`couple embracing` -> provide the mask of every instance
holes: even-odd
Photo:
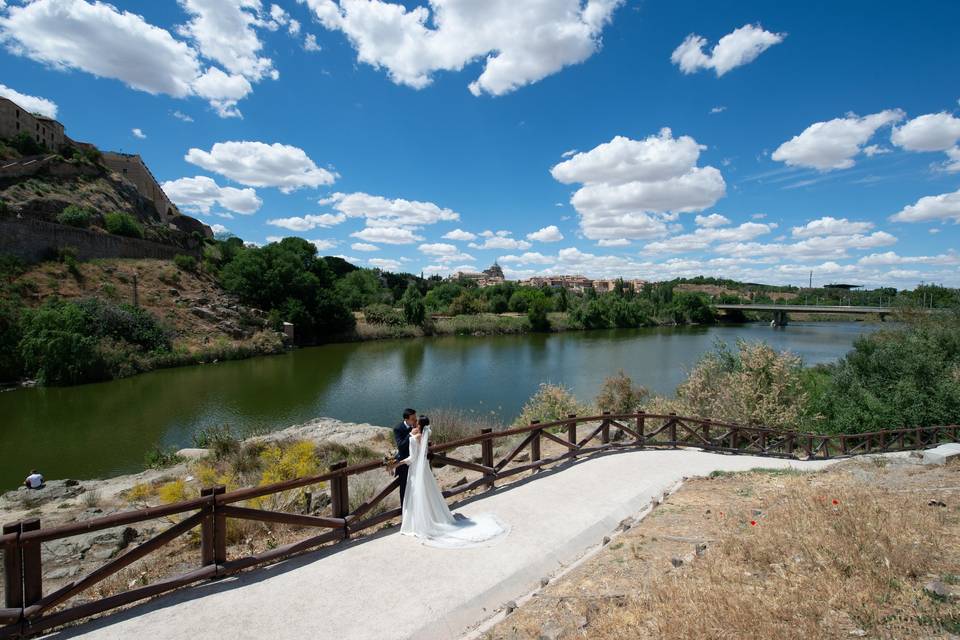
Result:
[[[403,420],[393,428],[397,449],[395,476],[399,477],[402,508],[401,534],[416,536],[429,546],[447,548],[462,548],[474,546],[506,534],[509,530],[492,514],[479,514],[469,518],[459,514],[453,515],[447,506],[431,468],[427,455],[431,430],[429,419],[425,416],[419,419],[414,409],[404,409]]]

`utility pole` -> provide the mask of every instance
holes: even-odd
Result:
[[[136,309],[138,306],[138,275],[135,271],[132,276],[133,288],[133,305]]]

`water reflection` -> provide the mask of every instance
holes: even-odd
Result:
[[[845,353],[858,335],[880,326],[861,323],[810,323],[774,330],[764,324],[701,328],[666,328],[484,338],[452,337],[328,345],[279,356],[162,371],[119,381],[61,389],[31,389],[0,393],[0,456],[0,487],[16,485],[31,466],[39,468],[49,477],[89,477],[139,469],[145,453],[155,442],[170,446],[189,446],[192,434],[204,427],[227,423],[241,432],[280,428],[321,416],[386,425],[392,424],[403,407],[455,406],[484,412],[497,411],[509,421],[542,381],[565,384],[584,400],[594,397],[603,378],[621,369],[655,393],[672,393],[690,366],[719,339],[732,345],[739,339],[768,341],[774,348],[795,351],[809,364],[833,360]]]

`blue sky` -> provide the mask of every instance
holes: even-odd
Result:
[[[378,0],[156,0],[107,4],[75,0],[0,1],[0,93],[61,119],[71,136],[111,150],[140,153],[182,210],[254,243],[294,234],[316,242],[322,253],[392,270],[435,273],[484,268],[497,259],[512,278],[544,273],[656,279],[703,274],[776,283],[835,282],[911,287],[922,281],[960,286],[960,38],[960,4],[949,2],[717,2],[589,0],[448,0],[393,2]]]

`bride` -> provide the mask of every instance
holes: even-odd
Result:
[[[507,534],[509,529],[491,514],[479,514],[471,518],[451,513],[443,497],[426,456],[431,429],[427,427],[412,429],[410,440],[410,457],[399,462],[409,465],[402,511],[401,533],[421,538],[426,545],[445,548],[463,548],[475,546]]]

